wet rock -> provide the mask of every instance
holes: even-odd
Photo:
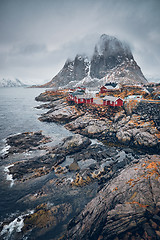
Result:
[[[83,112],[79,111],[76,110],[74,106],[67,106],[63,107],[63,106],[64,105],[60,106],[60,108],[56,110],[52,110],[47,113],[43,114],[42,115],[39,119],[40,121],[55,122],[65,123],[70,121],[84,114]]]
[[[18,162],[14,163],[14,165],[9,168],[9,173],[12,174],[13,179],[24,182],[25,181],[34,178],[40,177],[49,173],[54,170],[54,167],[58,165],[65,160],[65,156],[64,155],[56,154],[54,156],[49,154],[48,154],[38,157],[31,158],[31,159]]]
[[[51,139],[50,138],[43,135],[42,132],[27,132],[23,133],[11,136],[12,137],[8,137],[6,141],[9,146],[10,146],[9,151],[8,149],[9,154],[17,153],[21,153],[27,151],[31,151],[36,150],[39,145],[41,144],[45,144],[51,141]]]
[[[136,239],[138,235],[144,239],[158,239],[158,232],[155,231],[150,224],[150,219],[154,220],[154,212],[156,209],[156,204],[160,201],[159,190],[159,166],[160,157],[155,155],[149,158],[142,158],[138,164],[131,165],[127,167],[115,178],[110,181],[98,194],[97,197],[92,200],[79,215],[70,221],[66,235],[67,239],[89,239],[98,239],[101,235],[105,239],[113,239],[116,237],[123,239],[123,234],[130,232],[131,236]],[[143,230],[141,225],[145,226]]]
[[[65,167],[59,166],[59,165],[55,167],[54,166],[54,170],[55,174],[64,174],[68,172],[68,169]]]
[[[65,138],[61,143],[51,149],[50,152],[45,153],[43,156],[36,157],[14,163],[14,165],[9,168],[9,172],[13,175],[13,179],[15,179],[21,181],[25,181],[34,178],[40,177],[49,173],[55,169],[58,165],[64,161],[65,161],[66,157],[67,154],[76,153],[84,149],[89,145],[91,144],[91,141],[86,137],[76,134],[76,135]]]
[[[74,162],[70,164],[69,169],[71,171],[76,171],[80,170],[80,168],[77,162]]]
[[[74,134],[76,135],[70,136],[68,137],[63,140],[59,145],[55,146],[52,150],[52,152],[57,154],[58,153],[63,153],[68,154],[75,153],[83,149],[84,149],[91,144],[91,140],[90,139],[79,134]]]
[[[92,180],[90,177],[91,176],[82,177],[84,176],[82,176],[78,173],[76,176],[75,180],[73,180],[71,184],[72,186],[81,187],[85,185],[90,183]]]
[[[36,107],[38,109],[51,109],[51,113],[53,110],[57,110],[63,108],[61,107],[66,107],[67,106],[67,102],[65,102],[63,98],[61,99],[57,99],[59,100],[52,101],[48,103],[43,104]]]
[[[61,91],[46,91],[42,93],[34,99],[37,101],[41,101],[44,102],[51,101],[55,101],[65,97],[65,93]]]
[[[96,165],[97,161],[93,159],[84,159],[86,160],[82,160],[78,162],[79,165],[81,169],[85,169],[91,166],[92,166],[92,167]]]
[[[67,218],[72,211],[72,207],[71,204],[67,203],[61,204],[55,206],[51,204],[47,204],[45,203],[37,206],[34,212],[34,213],[31,214],[25,217],[23,229],[22,228],[23,233],[26,233],[34,230],[34,237],[42,236],[42,235],[51,230],[53,231],[60,223],[67,219]]]

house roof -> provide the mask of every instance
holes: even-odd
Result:
[[[119,99],[123,100],[122,101],[124,100],[118,97],[110,96],[106,96],[102,99],[105,100],[114,101],[114,102],[118,100]]]
[[[71,95],[74,96],[80,95],[84,95],[84,90],[83,92],[81,91],[75,91],[77,92],[72,92]]]
[[[110,88],[108,87],[112,87],[112,89],[116,87],[117,85],[117,83],[113,82],[109,82],[111,83],[107,83],[106,82],[105,87]]]
[[[80,94],[74,96],[78,97],[76,98],[83,99],[88,99],[93,98],[93,95],[91,94],[85,93],[87,94],[78,95]]]
[[[150,92],[148,93],[152,93],[154,90],[154,88],[150,87],[145,88]]]

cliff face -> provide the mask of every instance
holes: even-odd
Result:
[[[73,219],[68,226],[67,239],[79,239],[83,240],[100,239],[106,240],[117,239],[159,239],[159,230],[158,230],[160,223],[160,207],[159,186],[159,156],[153,156],[153,157],[141,159],[140,163],[135,163],[125,169],[115,178],[106,184],[104,188],[99,193],[96,198],[93,199],[78,216]]]
[[[93,56],[91,60],[91,77],[94,78],[99,78],[99,79],[103,77],[112,69],[121,64],[125,61],[128,60],[129,62],[132,58],[133,61],[133,57],[131,52],[128,46],[117,39],[117,38],[109,36],[104,34],[104,35],[101,36],[100,39],[95,48]]]
[[[79,81],[86,77],[88,75],[89,67],[89,61],[87,57],[85,56],[77,55],[73,61],[72,61],[68,59],[65,64],[61,71],[48,83],[45,84],[46,87],[64,87],[70,83],[73,82],[73,85],[75,81]]]
[[[91,81],[93,86],[98,86],[108,81],[112,81],[129,84],[143,84],[148,83],[144,76],[140,68],[134,59],[130,49],[127,44],[122,42],[116,38],[103,34],[96,45],[94,51],[92,58],[90,60],[87,56],[81,55],[77,55],[73,61],[67,60],[63,68],[49,83],[45,84],[45,87],[67,87],[82,86],[80,85],[87,86],[91,86]]]

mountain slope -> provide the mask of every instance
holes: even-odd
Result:
[[[22,87],[27,86],[19,80],[17,79],[11,79],[13,80],[9,79],[4,79],[4,78],[0,80],[0,87]]]
[[[133,56],[129,47],[126,43],[122,43],[121,41],[114,37],[103,34],[96,45],[94,51],[92,58],[90,60],[87,56],[81,55],[77,55],[73,61],[67,60],[64,66],[60,72],[48,83],[42,86],[49,87],[72,87],[80,85],[87,86],[98,86],[103,84],[108,81],[113,81],[128,84],[143,84],[148,83],[144,76],[140,68],[137,64],[133,57]]]

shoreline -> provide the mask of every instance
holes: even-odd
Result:
[[[46,116],[52,114],[52,121],[60,124],[73,133],[72,136],[66,137],[58,144],[54,146],[43,146],[45,153],[40,156],[36,156],[24,159],[26,161],[19,161],[8,167],[10,172],[13,173],[13,178],[22,187],[26,180],[27,185],[31,182],[43,178],[43,176],[51,175],[47,181],[38,188],[18,200],[24,204],[31,204],[35,205],[35,212],[24,218],[24,224],[21,233],[16,233],[17,239],[21,239],[23,234],[26,236],[35,229],[34,233],[38,240],[38,235],[45,236],[51,231],[53,235],[56,227],[56,239],[63,237],[60,239],[77,239],[78,235],[74,235],[74,226],[77,227],[76,221],[80,221],[86,230],[88,222],[82,221],[83,211],[90,212],[90,217],[93,225],[97,226],[95,232],[100,229],[97,221],[93,217],[92,206],[94,206],[95,211],[110,199],[112,204],[111,211],[115,209],[120,205],[118,200],[114,204],[114,198],[125,194],[124,186],[131,186],[126,183],[126,179],[120,178],[121,174],[127,172],[132,175],[132,170],[137,171],[135,176],[139,177],[139,174],[143,171],[149,172],[148,166],[152,165],[157,167],[159,157],[150,153],[143,152],[138,148],[134,149],[127,144],[123,145],[118,142],[109,142],[106,146],[105,141],[116,138],[116,134],[112,135],[120,121],[124,120],[125,114],[124,112],[119,116],[114,115],[113,119],[107,118],[100,116],[96,118],[89,112],[85,114],[83,107],[71,106],[65,102],[61,105],[63,98],[54,101],[52,96],[52,101],[44,105],[49,111]],[[134,183],[133,187],[129,188],[125,201],[131,202],[126,213],[132,217],[133,212],[129,209],[135,209],[137,215],[139,213],[138,204],[147,205],[146,199],[139,195],[141,191],[134,193]],[[32,136],[37,136],[37,133],[30,134],[29,131],[27,135],[23,133],[18,136],[22,136],[21,141],[26,144],[28,140],[32,146],[32,142],[30,142]],[[70,108],[70,115],[65,115],[65,123],[60,123],[63,116],[61,109],[66,110],[66,106],[68,112]],[[148,192],[147,184],[145,190],[141,181],[136,183],[137,189],[143,189]],[[151,180],[153,180],[155,185],[157,175],[149,175]],[[14,138],[17,142],[16,136],[10,139],[13,144],[12,149],[14,149]],[[119,179],[119,186],[113,184],[116,179]],[[132,225],[131,227],[133,235],[137,232]],[[38,134],[40,140],[48,137]],[[97,238],[106,234],[101,231],[100,235],[95,235]],[[30,145],[23,146],[25,150],[30,149]],[[124,209],[119,209],[121,215],[125,213]],[[80,228],[78,226],[79,236],[82,236]],[[146,168],[142,165],[143,161],[146,161]],[[107,129],[113,124],[111,132]],[[75,119],[72,118],[72,109],[74,113]],[[123,232],[128,231],[124,225]],[[133,119],[131,117],[127,119],[128,122]],[[51,201],[51,206],[45,204]],[[94,110],[86,106],[89,111]],[[114,211],[110,213],[114,218]],[[152,200],[148,193],[150,203]],[[39,149],[39,144],[34,150]],[[87,234],[84,239],[89,239]],[[138,202],[141,197],[143,201]],[[57,115],[53,113],[59,111]],[[107,215],[109,210],[105,210]],[[41,222],[41,227],[39,227],[39,222]],[[128,182],[130,179],[127,174]],[[99,213],[103,216],[104,212]],[[156,191],[155,195],[158,200]],[[55,116],[58,116],[56,121]],[[10,154],[14,153],[11,150]],[[119,201],[124,201],[124,198]],[[133,201],[128,200],[133,198]]]

